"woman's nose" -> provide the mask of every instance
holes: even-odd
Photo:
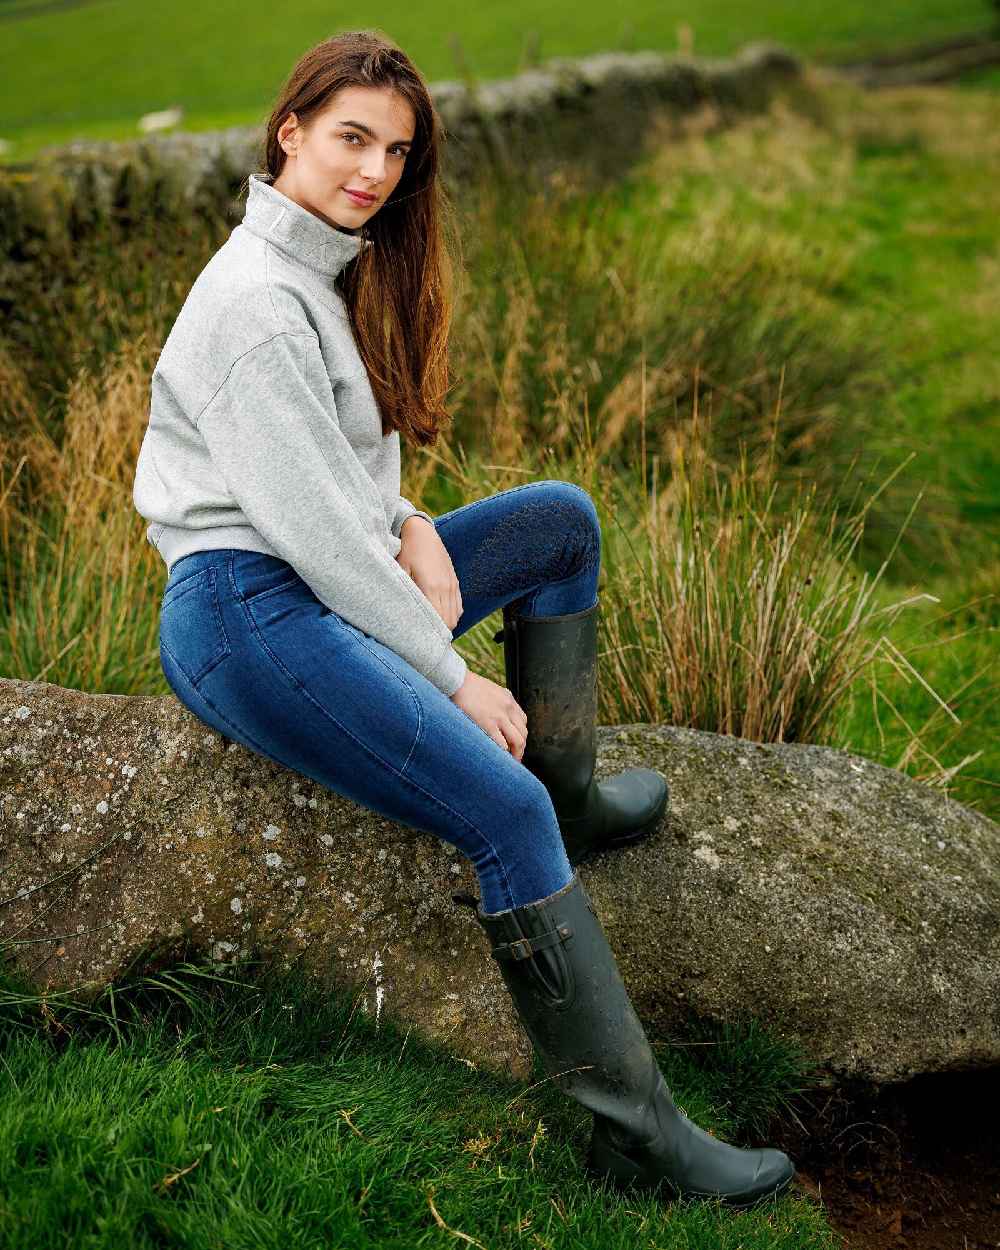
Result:
[[[385,170],[384,161],[380,161],[375,165],[371,165],[363,169],[360,176],[367,180],[373,180],[380,184],[384,180],[385,174]]]

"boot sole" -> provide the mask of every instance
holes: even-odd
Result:
[[[607,840],[603,845],[609,847],[617,847],[637,841],[651,834],[661,821],[667,805],[665,801],[659,813],[637,829]]]
[[[751,1196],[744,1194],[727,1195],[716,1192],[682,1189],[666,1177],[652,1184],[643,1183],[640,1174],[631,1160],[611,1150],[605,1145],[601,1154],[613,1164],[617,1163],[618,1170],[595,1169],[592,1164],[588,1166],[588,1172],[597,1180],[606,1180],[616,1188],[626,1190],[633,1187],[652,1192],[663,1189],[669,1191],[668,1201],[718,1201],[728,1209],[741,1211],[750,1210],[780,1197],[787,1191],[796,1175],[795,1170],[773,1187],[761,1193]]]

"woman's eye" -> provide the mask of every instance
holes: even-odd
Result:
[[[346,139],[356,139],[361,143],[361,137],[352,132],[349,132],[343,136]],[[399,155],[405,159],[406,155],[406,151],[398,147],[392,149]]]

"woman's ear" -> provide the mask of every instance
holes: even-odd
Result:
[[[294,154],[297,146],[297,144],[288,147],[285,142],[291,140],[298,126],[298,119],[293,111],[286,120],[282,124],[277,133],[277,137],[280,145],[287,154]]]

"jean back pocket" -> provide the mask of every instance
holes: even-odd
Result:
[[[216,582],[218,567],[212,564],[166,588],[161,602],[159,634],[160,647],[166,650],[194,687],[232,651],[223,620]]]

